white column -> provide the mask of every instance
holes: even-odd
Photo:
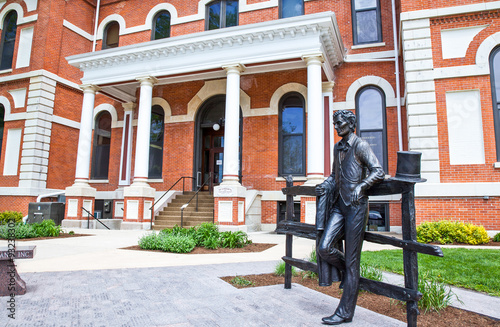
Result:
[[[315,54],[308,56],[304,56],[303,59],[306,63],[307,67],[307,180],[306,185],[315,185],[324,181],[324,119],[323,108],[322,85],[322,77],[321,75],[323,58],[321,54]]]
[[[222,184],[227,184],[240,185],[238,176],[240,164],[239,161],[239,137],[240,133],[239,129],[240,125],[240,75],[243,70],[244,72],[244,66],[237,64],[222,67],[226,70],[227,77],[226,92],[225,125],[224,134],[224,151],[223,174]]]
[[[138,121],[136,141],[135,161],[134,172],[134,179],[133,183],[146,183],[148,178],[149,153],[150,137],[151,114],[153,85],[158,81],[153,77],[137,78],[140,82],[140,98],[138,116]]]
[[[92,132],[94,104],[96,91],[100,89],[94,85],[82,85],[83,93],[83,100],[80,126],[78,147],[75,178],[75,184],[80,183],[88,184],[89,178],[89,172],[91,156],[92,138]]]

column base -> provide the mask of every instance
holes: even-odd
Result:
[[[124,188],[124,216],[123,223],[141,223],[146,222],[151,223],[151,219],[154,213],[154,209],[151,209],[154,203],[155,195],[155,189],[150,187],[147,183],[134,181],[132,185]]]
[[[89,214],[93,214],[95,200],[96,194],[96,189],[90,186],[85,182],[76,182],[71,186],[65,189],[66,202],[65,219],[72,220],[85,219]]]
[[[237,226],[242,229],[245,224],[245,204],[246,188],[240,185],[230,185],[222,183],[221,185],[214,187],[214,207],[215,205],[214,221],[220,225],[222,229],[233,228],[227,226]]]
[[[307,180],[304,184],[304,186],[314,186],[323,183],[325,179],[323,175],[309,175],[308,177],[307,175]]]

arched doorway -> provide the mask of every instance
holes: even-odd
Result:
[[[195,173],[195,188],[200,187],[203,183],[207,182],[207,186],[203,190],[212,190],[213,186],[217,186],[222,182],[224,158],[224,137],[225,115],[225,95],[216,95],[207,100],[201,107],[196,116],[195,137],[195,153],[194,157],[195,161],[194,165]],[[240,110],[240,149],[239,154],[241,163],[241,109]],[[241,164],[239,175],[241,176]],[[209,176],[213,177],[209,181]]]

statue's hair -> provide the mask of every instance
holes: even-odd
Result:
[[[337,110],[339,111],[335,111],[333,115],[334,118],[340,115],[343,119],[347,121],[349,124],[353,126],[353,130],[355,130],[356,126],[356,117],[352,111],[346,110]]]

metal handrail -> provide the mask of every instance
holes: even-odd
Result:
[[[196,198],[196,207],[195,209],[197,213],[198,211],[198,195],[200,191],[207,183],[208,182],[210,182],[210,186],[209,188],[210,192],[211,192],[213,184],[212,176],[212,172],[209,173],[209,178],[201,185],[195,193],[189,200],[187,203],[182,206],[181,207],[181,226],[179,227],[183,228],[183,212],[184,210],[189,204],[193,199],[195,196]]]
[[[105,227],[109,230],[111,229],[99,220],[101,219],[95,217],[95,216],[86,209],[84,207],[80,207],[85,211],[86,211],[88,215],[88,220],[87,218],[88,224],[88,229],[90,229],[90,225],[89,220],[90,222],[90,216],[91,216]]]
[[[182,176],[159,198],[157,199],[149,209],[151,212],[151,222],[150,227],[151,231],[153,229],[152,225],[153,227],[154,214],[153,209],[158,202],[171,190],[182,180],[183,182],[183,195],[185,191],[185,179],[188,178],[195,180],[195,178],[190,176]]]

